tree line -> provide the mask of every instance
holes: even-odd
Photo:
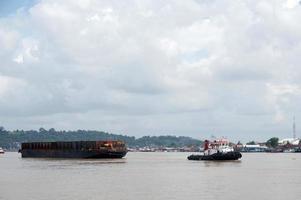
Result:
[[[119,134],[114,134],[101,131],[93,130],[84,130],[68,131],[62,130],[58,131],[53,128],[48,130],[41,128],[38,130],[16,130],[10,131],[6,130],[2,127],[0,127],[0,147],[7,149],[14,150],[19,150],[21,142],[32,142],[43,141],[47,142],[62,141],[83,141],[106,140],[121,140],[125,142],[129,147],[146,147],[144,146],[153,147],[174,147],[197,146],[201,146],[202,141],[189,137],[179,136],[181,137],[173,136],[144,136],[140,138]]]
[[[279,139],[280,138],[275,137],[271,137],[273,138],[268,139],[265,143],[267,147],[274,148],[276,148],[279,144],[278,145]],[[251,141],[246,144],[248,145],[253,145],[258,144],[254,141]]]

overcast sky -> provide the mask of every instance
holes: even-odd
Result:
[[[292,121],[295,114],[297,126],[297,135],[301,137],[301,25],[301,6],[298,0],[207,0],[135,1],[53,0],[33,1],[1,0],[0,5],[0,125],[8,129],[37,129],[41,127],[72,130],[81,129],[93,129],[136,136],[168,134],[190,136],[203,139],[212,135],[225,136],[233,140],[265,140],[273,136],[281,137],[292,137]]]

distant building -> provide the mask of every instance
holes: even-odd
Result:
[[[254,144],[256,145],[244,145],[241,151],[244,152],[265,152],[268,148],[266,146],[262,146],[258,144]]]
[[[290,144],[295,146],[299,145],[300,141],[300,139],[296,138],[286,138],[281,140],[280,141],[279,139],[278,144],[282,146],[285,145]]]

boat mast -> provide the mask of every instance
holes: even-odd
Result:
[[[295,119],[295,115],[293,118],[293,138],[296,139],[296,130]]]

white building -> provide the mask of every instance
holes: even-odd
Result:
[[[296,138],[284,138],[286,139],[279,140],[278,143],[280,145],[292,144],[293,145],[299,145],[300,139]]]
[[[254,144],[256,145],[244,145],[242,151],[243,152],[264,152],[268,149],[267,148],[266,146],[261,146],[258,144]]]

